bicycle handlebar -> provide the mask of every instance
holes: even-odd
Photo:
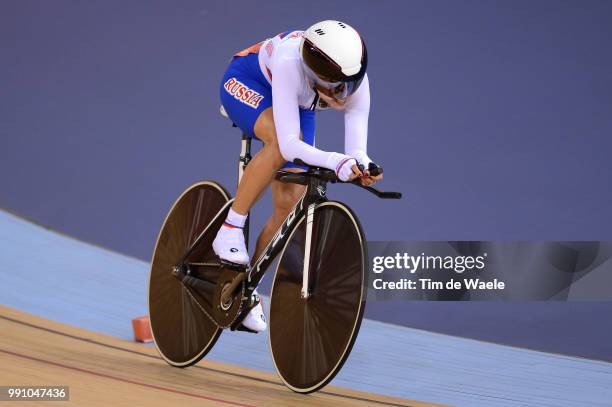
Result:
[[[276,177],[279,181],[287,183],[295,183],[303,185],[308,184],[308,178],[316,178],[326,182],[350,184],[360,187],[372,193],[382,199],[401,199],[402,192],[380,191],[370,186],[363,186],[358,179],[346,182],[339,179],[334,171],[325,168],[310,166],[298,158],[293,163],[300,165],[309,167],[307,171],[298,173],[279,170]],[[371,163],[368,169],[371,175],[376,176],[383,173],[382,168]],[[363,172],[363,167],[360,163],[359,167]]]

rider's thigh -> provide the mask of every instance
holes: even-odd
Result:
[[[266,144],[274,145],[278,145],[277,136],[274,120],[273,107],[269,107],[260,113],[253,127],[256,137]],[[314,112],[306,110],[300,110],[300,139],[310,146],[314,146],[315,138],[315,117]],[[301,168],[305,169],[305,167],[297,167]]]
[[[274,108],[270,107],[261,112],[254,125],[254,132],[257,138],[261,140],[265,145],[270,146],[278,146],[276,131],[274,121],[273,113],[273,109]]]
[[[305,186],[291,183],[283,183],[277,180],[273,180],[271,185],[272,195],[272,199],[275,213],[280,216],[284,216],[294,205],[303,193]],[[254,130],[257,137],[264,142],[266,146],[277,150],[280,156],[280,151],[278,144],[273,115],[273,109],[270,107],[262,112],[258,118],[254,126]],[[302,168],[283,168],[287,171],[298,172],[304,171]],[[302,133],[300,133],[300,139],[304,139]],[[286,160],[282,159],[283,163]]]

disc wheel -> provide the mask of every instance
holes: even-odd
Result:
[[[365,271],[366,254],[364,236],[357,219],[348,207],[338,202],[325,202],[315,207],[312,235],[309,272],[309,298],[301,299],[306,230],[305,218],[301,219],[286,243],[277,266],[272,288],[270,311],[270,346],[275,366],[283,382],[294,391],[304,393],[316,391],[331,381],[340,370],[351,350],[360,327],[366,300]]]
[[[212,291],[199,290],[184,285],[172,273],[173,269],[182,258],[200,233],[208,227],[203,239],[189,257],[187,262],[199,264],[188,267],[191,273],[201,279],[211,281],[209,286],[213,287],[220,269],[202,267],[203,263],[217,261],[212,248],[212,241],[226,216],[227,208],[220,213],[229,199],[229,194],[219,185],[213,182],[203,181],[191,186],[179,197],[170,210],[159,233],[152,259],[149,283],[149,310],[151,329],[156,347],[165,361],[176,367],[186,367],[194,364],[201,360],[217,341],[221,331],[204,312],[202,307],[212,316]]]

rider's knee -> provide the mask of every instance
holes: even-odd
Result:
[[[264,120],[257,123],[256,130],[256,135],[263,143],[265,148],[268,152],[268,159],[274,163],[276,167],[280,168],[286,161],[283,157],[279,146],[273,121],[269,120]]]
[[[272,112],[270,108],[262,113],[259,117],[255,123],[254,128],[255,135],[266,145],[270,143],[275,143],[277,140],[276,130]]]
[[[283,157],[280,150],[279,146],[276,140],[264,144],[265,148],[269,150],[270,154],[269,156],[270,158],[274,163],[277,168],[278,168],[282,167],[285,163],[286,161]]]

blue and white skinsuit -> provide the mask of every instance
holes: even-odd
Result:
[[[275,126],[281,155],[289,162],[284,167],[300,167],[290,162],[298,158],[311,165],[332,169],[338,173],[338,168],[350,158],[355,158],[358,162],[367,166],[371,161],[367,154],[367,132],[370,101],[369,83],[367,73],[356,92],[349,97],[344,106],[345,138],[345,154],[323,151],[315,148],[315,111],[328,109],[327,105],[318,95],[304,70],[300,54],[300,45],[303,35],[303,30],[282,33],[235,54],[222,79],[220,89],[221,102],[229,117],[244,133],[255,138],[254,125],[261,112],[272,106]]]

